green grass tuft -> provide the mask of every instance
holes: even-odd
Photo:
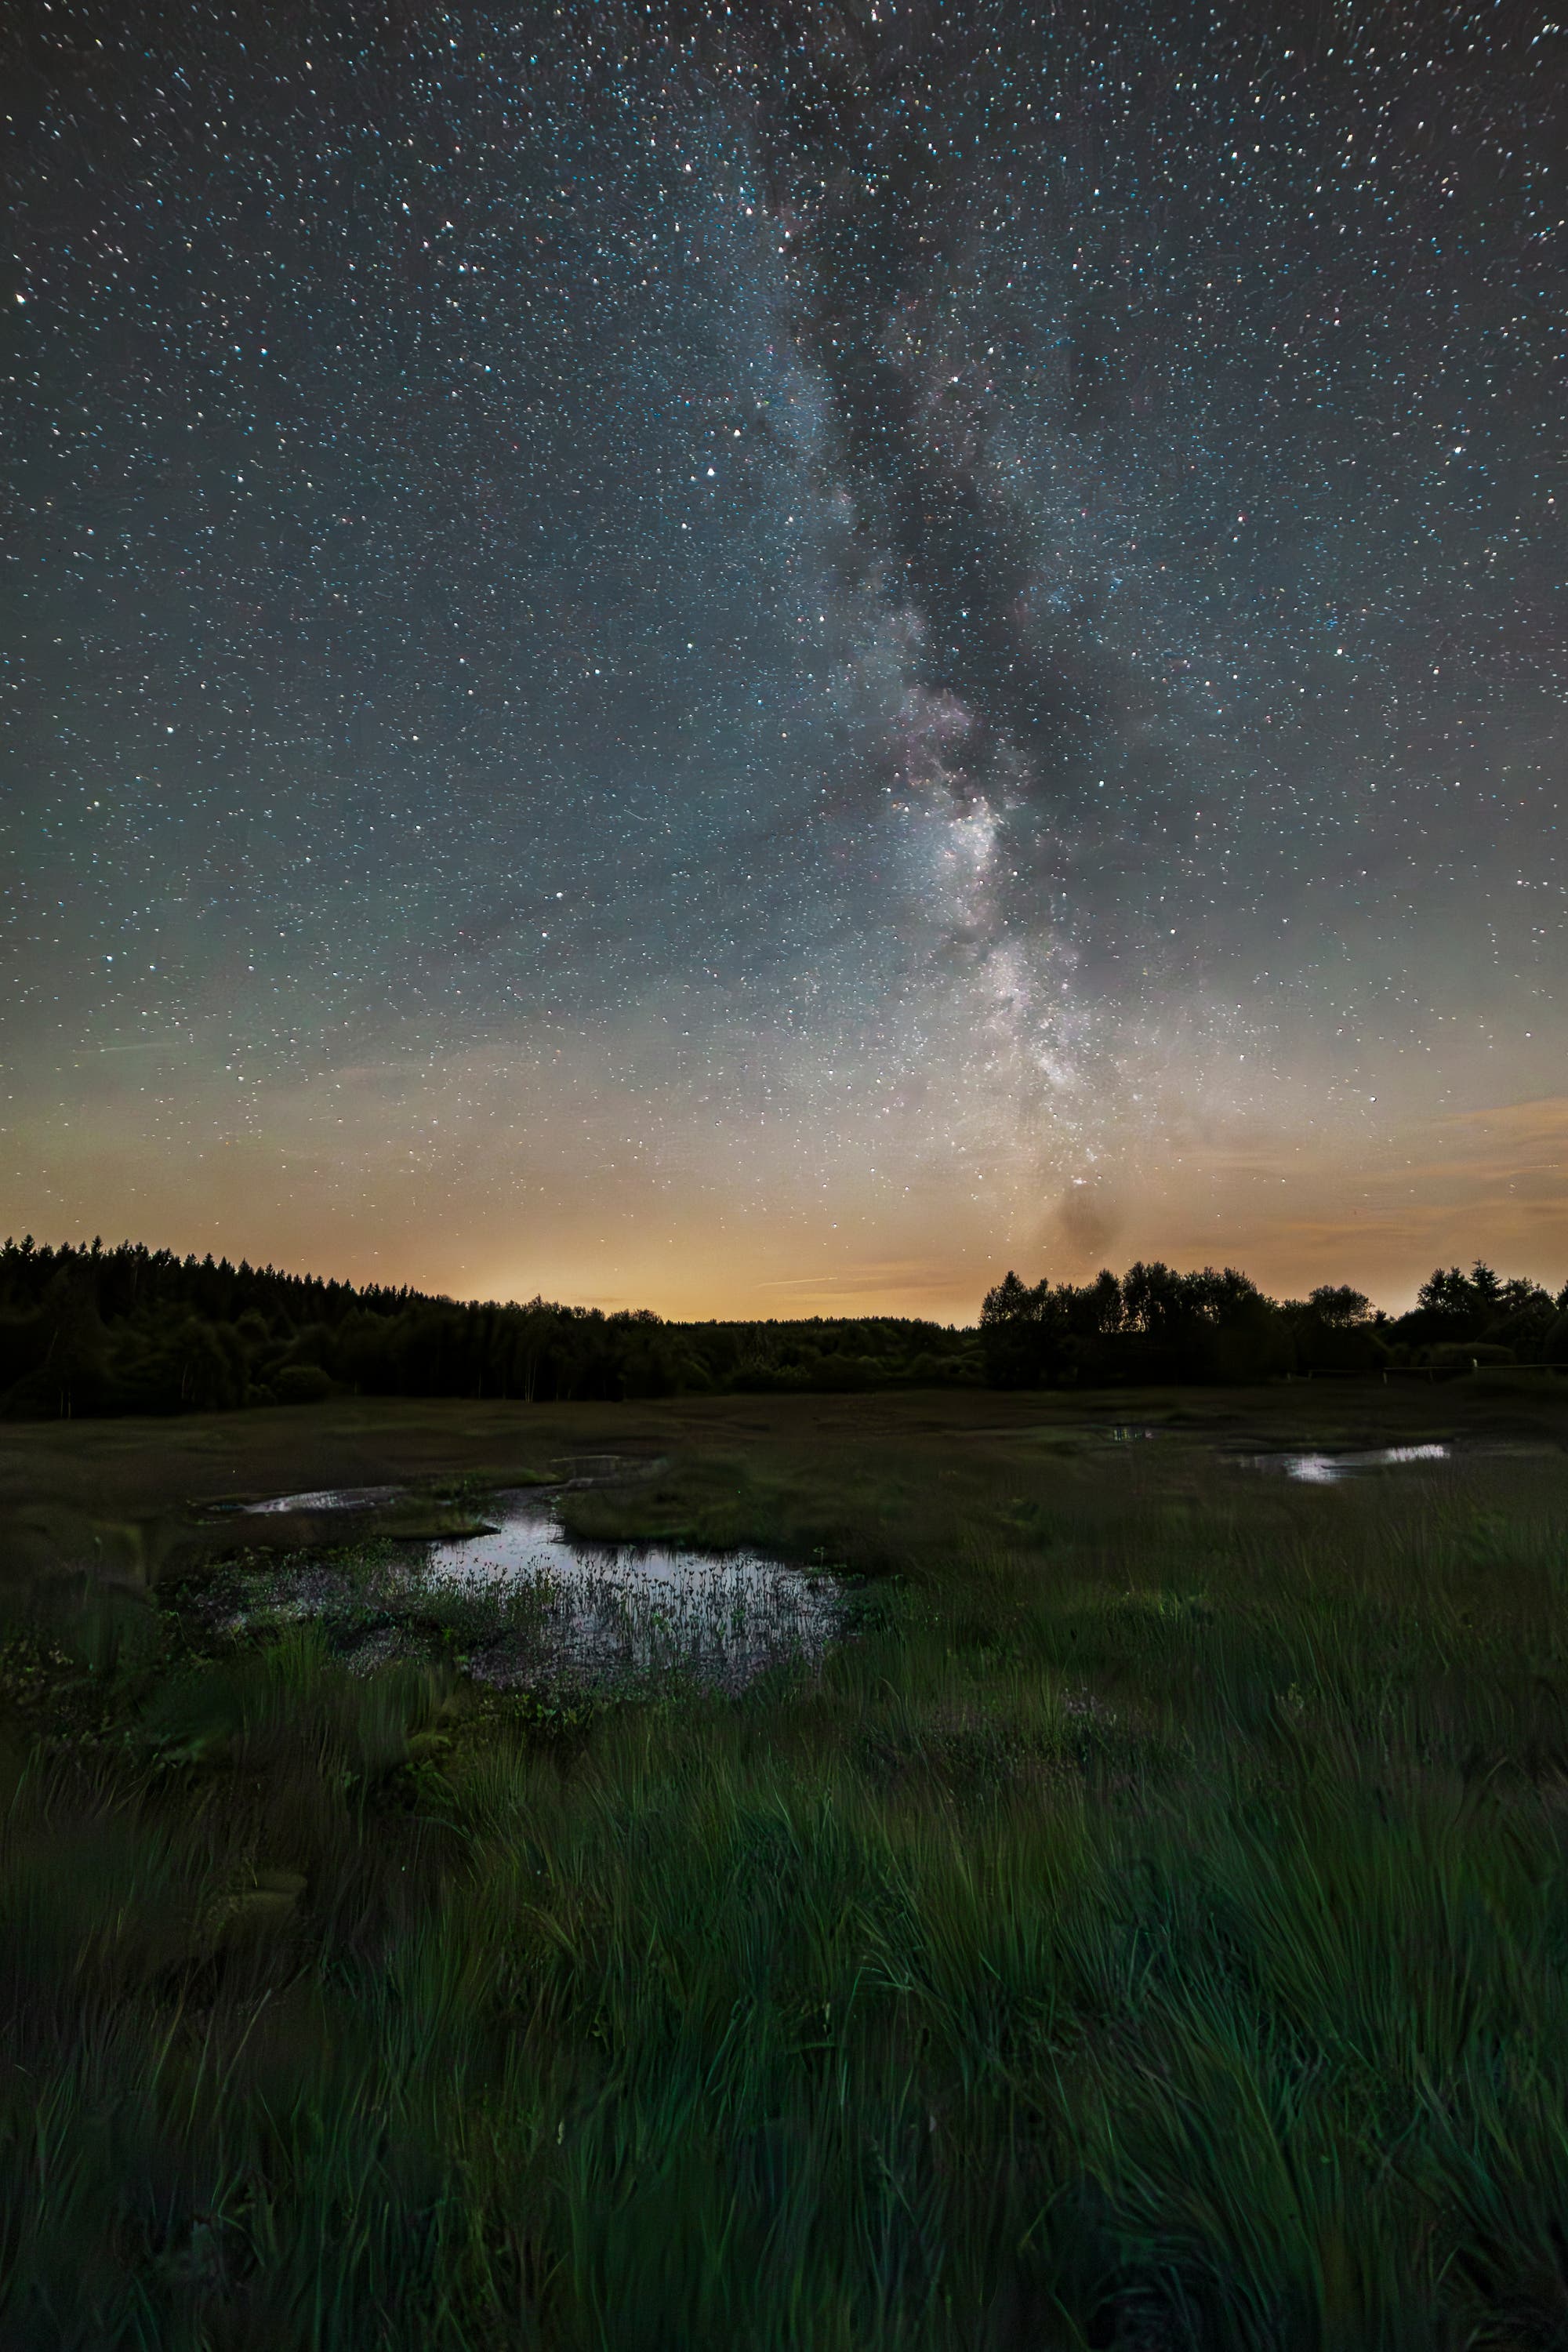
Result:
[[[1568,1470],[1544,1455],[1299,1489],[1222,1466],[1194,1435],[1131,1449],[1038,1446],[1003,1433],[940,1445],[881,1404],[874,1424],[686,1437],[655,1485],[569,1498],[580,1528],[763,1543],[872,1575],[855,1633],[814,1677],[780,1675],[746,1696],[605,1705],[564,1693],[489,1694],[429,1662],[354,1674],[309,1625],[222,1637],[192,1608],[118,1599],[19,1614],[0,1653],[4,1841],[0,1862],[0,2341],[207,2352],[207,2347],[734,2347],[734,2352],[1054,2347],[1327,2351],[1568,2344]]]

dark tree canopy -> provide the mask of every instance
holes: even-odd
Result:
[[[611,1313],[547,1302],[463,1302],[404,1287],[354,1285],[132,1244],[38,1246],[30,1237],[0,1249],[0,1409],[12,1418],[190,1412],[310,1403],[341,1392],[545,1401],[634,1398],[697,1391],[826,1392],[987,1382],[997,1387],[1163,1381],[1254,1382],[1294,1372],[1369,1372],[1399,1365],[1460,1372],[1478,1363],[1568,1363],[1568,1297],[1521,1279],[1501,1280],[1486,1265],[1435,1270],[1411,1313],[1391,1322],[1351,1286],[1321,1285],[1306,1301],[1272,1302],[1238,1269],[1177,1271],[1155,1260],[1077,1285],[1025,1282],[1012,1270],[984,1299],[977,1330],[896,1317],[669,1323],[645,1310]]]
[[[1422,1288],[1415,1309],[1396,1319],[1373,1312],[1367,1296],[1349,1284],[1318,1286],[1305,1301],[1273,1302],[1236,1268],[1178,1272],[1160,1262],[1134,1264],[1121,1279],[1107,1269],[1088,1286],[1026,1284],[1012,1270],[987,1296],[981,1312],[981,1333],[987,1379],[996,1386],[1033,1386],[1042,1382],[1194,1381],[1251,1382],[1290,1373],[1370,1373],[1385,1370],[1467,1370],[1481,1363],[1568,1363],[1568,1286],[1554,1299],[1544,1287],[1521,1278],[1503,1281],[1479,1260],[1469,1275],[1438,1268]]]
[[[927,1321],[885,1318],[673,1324],[642,1309],[612,1314],[548,1302],[461,1302],[405,1288],[342,1283],[132,1244],[37,1247],[30,1237],[0,1249],[0,1401],[10,1416],[175,1412],[316,1402],[337,1392],[531,1400],[613,1399],[710,1390],[847,1390],[980,1380],[975,1335]]]

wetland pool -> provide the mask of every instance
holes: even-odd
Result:
[[[1310,1450],[1238,1454],[1226,1457],[1235,1465],[1313,1485],[1333,1484],[1373,1469],[1452,1461],[1455,1450],[1447,1442],[1428,1442],[1370,1449],[1330,1451]]]
[[[1428,1440],[1373,1448],[1300,1448],[1285,1451],[1233,1452],[1219,1457],[1229,1465],[1312,1485],[1332,1485],[1382,1470],[1429,1469],[1441,1465],[1457,1471],[1474,1465],[1561,1458],[1562,1446],[1542,1439]]]
[[[844,1579],[750,1551],[708,1553],[658,1543],[611,1544],[578,1540],[566,1534],[550,1493],[518,1488],[483,1498],[484,1531],[434,1541],[371,1541],[352,1553],[302,1553],[273,1564],[229,1564],[206,1580],[195,1604],[216,1632],[237,1633],[313,1620],[321,1623],[337,1653],[360,1672],[401,1656],[452,1656],[475,1681],[501,1689],[565,1685],[599,1689],[645,1687],[678,1678],[735,1692],[773,1666],[817,1664],[845,1628],[848,1588]],[[603,1474],[562,1484],[613,1483]],[[273,1507],[300,1509],[300,1498],[288,1496]]]
[[[350,1488],[333,1488],[287,1494],[257,1501],[213,1507],[233,1510],[244,1516],[371,1511],[401,1500],[406,1490],[393,1484]]]

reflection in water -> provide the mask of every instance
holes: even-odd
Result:
[[[1362,1451],[1335,1453],[1317,1452],[1264,1454],[1230,1457],[1244,1466],[1276,1473],[1303,1483],[1322,1484],[1335,1483],[1360,1471],[1384,1466],[1450,1459],[1451,1448],[1447,1444],[1434,1442]]]
[[[356,1488],[339,1488],[290,1494],[241,1505],[240,1509],[248,1514],[272,1514],[300,1512],[357,1511],[381,1507],[400,1498],[405,1490],[396,1486],[374,1486]]]
[[[550,1499],[527,1489],[488,1496],[483,1508],[498,1523],[479,1535],[385,1546],[377,1553],[305,1556],[212,1580],[204,1607],[215,1629],[230,1632],[316,1619],[356,1669],[368,1670],[388,1658],[429,1653],[459,1656],[473,1679],[505,1688],[559,1683],[627,1687],[683,1675],[724,1690],[738,1690],[771,1665],[819,1659],[844,1627],[844,1591],[839,1580],[751,1552],[705,1554],[657,1544],[611,1545],[575,1542],[567,1537]],[[358,1507],[395,1496],[396,1489],[333,1490],[334,1500],[294,1495],[255,1508]]]
[[[544,1661],[551,1673],[612,1680],[683,1671],[731,1688],[786,1658],[818,1657],[839,1627],[842,1612],[837,1589],[827,1580],[755,1553],[705,1554],[652,1544],[608,1545],[575,1542],[567,1537],[549,1503],[525,1492],[494,1496],[489,1506],[500,1522],[491,1532],[429,1544],[410,1580],[482,1594],[526,1593],[538,1601],[537,1622],[526,1642],[504,1632],[469,1663],[477,1678],[504,1685],[535,1680]]]

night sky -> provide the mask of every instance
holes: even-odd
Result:
[[[1347,1278],[1396,1307],[1438,1258],[1568,1276],[1564,780],[1568,677],[1568,26],[1537,5],[1121,6],[829,0],[764,6],[67,5],[24,0],[4,63],[13,237],[3,290],[5,1105],[0,1228],[217,1250],[334,1275],[684,1313],[919,1312],[968,1319],[1002,1269],[1072,1277],[1140,1255],[1239,1264],[1278,1294]]]

